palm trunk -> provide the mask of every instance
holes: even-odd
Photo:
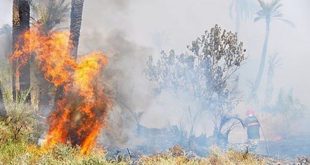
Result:
[[[0,81],[0,117],[6,117],[7,115],[6,109],[4,103],[2,89],[2,84]]]
[[[239,33],[241,20],[239,10],[239,9],[236,5],[235,10],[236,14],[235,25],[235,29],[237,33]]]
[[[19,16],[19,0],[13,0],[13,17],[12,24],[13,24],[12,31],[12,52],[14,52],[16,50],[17,38],[19,34],[20,19]],[[17,62],[18,61],[14,60],[12,62],[12,92],[14,102],[16,99],[16,90],[17,85],[16,78],[16,68]]]
[[[81,27],[82,19],[83,8],[84,0],[72,0],[71,3],[71,14],[70,33],[70,41],[72,42],[72,46],[69,49],[70,53],[72,56],[72,57],[76,59],[77,57],[78,47],[79,43],[80,31]],[[63,87],[59,87],[56,91],[55,101],[56,103],[58,99],[59,101],[63,96]]]
[[[79,43],[80,32],[82,20],[82,16],[84,0],[72,0],[71,3],[72,8],[71,9],[71,16],[70,33],[70,39],[72,43],[72,47],[70,48],[70,52],[73,57],[76,58],[77,58],[78,47]]]
[[[269,40],[270,26],[270,19],[266,19],[266,31],[265,36],[264,43],[262,51],[260,64],[259,69],[254,86],[253,91],[253,96],[256,96],[258,90],[261,82],[262,80],[263,75],[265,68],[267,53]]]
[[[30,8],[29,1],[27,0],[14,0],[13,3],[13,51],[16,51],[17,47],[15,46],[19,45],[20,46],[24,44],[22,40],[18,37],[30,28]],[[25,92],[30,89],[30,62],[29,62],[19,69],[19,76],[16,75],[17,71],[18,59],[17,61],[13,61],[13,72],[12,83],[13,95],[13,99],[16,100],[17,96],[18,95],[19,95],[23,92]],[[28,94],[25,101],[29,103],[31,100],[30,94]]]
[[[269,66],[267,77],[266,85],[265,98],[264,104],[268,106],[270,103],[272,98],[273,90],[273,85],[274,71],[272,67],[273,66]],[[270,65],[275,65],[271,63]]]
[[[38,86],[39,90],[38,99],[39,99],[38,106],[40,112],[42,112],[47,113],[50,107],[50,100],[52,99],[49,93],[49,90],[50,82],[49,82],[45,79],[43,74],[42,71],[37,71],[36,77],[38,81]]]

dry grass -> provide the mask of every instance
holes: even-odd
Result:
[[[258,158],[253,155],[241,153],[239,152],[229,151],[225,153],[219,151],[221,150],[217,149],[213,149],[211,154],[207,157],[199,158],[189,158],[185,155],[183,155],[173,156],[174,152],[171,152],[171,151],[167,153],[159,154],[152,156],[143,157],[139,160],[139,164],[148,165],[152,165],[156,164],[163,165],[237,165],[235,164],[242,165],[262,165],[266,163],[263,160]]]

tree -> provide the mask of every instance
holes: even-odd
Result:
[[[238,81],[238,77],[234,77],[234,73],[238,70],[245,58],[245,49],[243,49],[243,43],[238,41],[236,34],[222,29],[217,25],[211,29],[210,32],[206,31],[202,36],[193,41],[191,45],[188,48],[190,52],[188,53],[177,55],[173,50],[169,52],[169,55],[163,52],[161,57],[155,64],[152,57],[150,57],[147,63],[146,75],[148,79],[156,84],[156,89],[159,93],[164,90],[169,90],[178,94],[182,93],[190,96],[198,100],[201,104],[201,109],[196,111],[196,114],[192,114],[192,116],[201,116],[203,112],[211,112],[214,116],[214,128],[216,137],[220,137],[222,127],[226,122],[222,119],[227,117],[238,101],[238,92],[237,87]]]
[[[35,23],[39,23],[40,24],[42,28],[42,32],[46,35],[56,29],[58,29],[56,27],[67,19],[70,8],[69,9],[69,4],[65,2],[65,0],[43,0],[32,1],[31,7],[34,14],[35,19],[36,17]]]
[[[29,30],[30,24],[30,9],[29,0],[14,0],[13,3],[13,34],[12,32],[13,40],[13,51],[16,51],[17,47],[17,45],[23,45],[23,41],[19,36],[26,31]],[[21,68],[17,69],[18,67],[18,60],[14,60],[12,63],[13,71],[12,79],[13,99],[16,100],[16,99],[20,94],[29,90],[30,88],[30,61]],[[32,101],[31,100],[31,96],[29,92],[27,93],[29,93],[26,100],[28,102]]]
[[[70,28],[70,40],[71,44],[68,45],[70,45],[69,50],[73,58],[77,58],[78,49],[80,33],[81,25],[82,21],[82,17],[84,0],[72,0],[71,3],[71,12],[70,19],[71,17]],[[55,102],[63,97],[63,87],[58,87],[56,91]]]
[[[82,19],[83,8],[84,0],[72,0],[71,3],[71,15],[70,32],[70,39],[72,43],[72,47],[70,49],[71,55],[75,58],[77,58],[78,47],[79,43],[80,31],[81,27]]]
[[[55,27],[65,21],[68,15],[69,11],[69,4],[65,3],[65,0],[48,0],[47,2],[45,1],[38,1],[37,4],[34,0],[32,3],[32,10],[36,19],[35,22],[36,24],[40,24],[41,28],[42,35],[49,35],[53,30],[58,29]],[[39,109],[42,113],[46,107],[47,109],[51,100],[51,97],[49,93],[51,86],[51,85],[44,77],[42,71],[40,71],[37,67],[36,72],[36,78],[38,79],[39,93]]]
[[[265,68],[265,66],[267,55],[270,31],[270,25],[272,20],[278,20],[283,21],[293,26],[293,24],[289,21],[283,18],[283,14],[278,10],[282,7],[282,5],[279,0],[274,0],[271,2],[265,2],[261,0],[258,0],[259,3],[261,8],[257,13],[257,17],[253,20],[256,22],[263,19],[265,20],[265,37],[261,55],[261,59],[258,72],[256,78],[253,89],[252,90],[252,98],[255,98],[260,85],[262,80],[263,75]]]
[[[0,80],[0,117],[6,117],[7,113],[4,103],[3,96],[2,88],[2,84]]]
[[[280,64],[280,60],[277,55],[276,53],[275,55],[270,57],[268,64],[267,75],[267,82],[266,86],[265,99],[264,103],[267,105],[269,105],[272,99],[273,93],[274,92],[273,81],[276,69]]]
[[[235,28],[236,32],[239,32],[240,26],[240,24],[242,20],[246,20],[250,18],[252,18],[252,14],[253,14],[256,7],[255,1],[253,0],[232,0],[230,6],[230,15],[235,21]]]

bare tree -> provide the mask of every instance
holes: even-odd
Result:
[[[245,59],[245,49],[243,49],[243,43],[238,41],[237,34],[223,30],[217,25],[209,31],[206,31],[202,36],[193,41],[191,45],[187,47],[191,52],[178,55],[172,50],[167,54],[163,51],[161,58],[154,64],[152,56],[147,63],[146,75],[150,81],[156,82],[158,92],[168,89],[177,92],[181,91],[189,95],[201,102],[201,109],[197,111],[199,114],[193,114],[193,119],[196,120],[194,116],[201,116],[202,112],[205,111],[211,112],[215,116],[214,131],[216,137],[222,136],[221,133],[221,128],[223,124],[223,118],[227,118],[228,113],[232,111],[235,106],[238,102],[238,89],[237,91],[238,77],[234,76],[234,74],[239,68]],[[193,132],[194,127],[190,130]]]

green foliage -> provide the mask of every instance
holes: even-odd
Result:
[[[38,133],[36,132],[35,128],[38,128],[38,124],[37,122],[35,113],[36,111],[34,107],[26,103],[25,103],[27,95],[31,91],[29,90],[20,95],[17,99],[16,102],[6,102],[7,117],[1,119],[0,122],[0,142],[9,141],[23,141],[34,140],[35,137],[38,137]]]
[[[11,165],[17,164],[19,164],[24,161],[22,160],[21,159],[26,152],[27,148],[27,144],[23,142],[17,142],[9,141],[5,143],[0,143],[0,164],[13,164]]]

